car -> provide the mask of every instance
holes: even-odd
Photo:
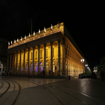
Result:
[[[86,74],[84,73],[80,74],[79,73],[79,78],[86,78]]]
[[[91,78],[91,73],[81,73],[83,74],[79,74],[79,78]]]

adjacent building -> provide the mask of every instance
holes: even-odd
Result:
[[[50,75],[57,76],[68,76],[66,75],[74,76],[78,76],[79,74],[84,72],[84,63],[80,60],[84,58],[83,57],[82,54],[81,54],[79,49],[75,43],[67,30],[64,25],[64,23],[62,23],[55,25],[51,25],[51,27],[47,28],[44,27],[44,30],[39,30],[39,31],[30,35],[22,37],[19,39],[9,42],[8,43],[8,48],[7,67],[7,73],[11,73],[17,75],[32,75],[37,76],[41,75],[52,76]]]
[[[4,73],[6,71],[7,61],[7,56],[8,44],[8,40],[3,38],[0,38],[0,74],[1,76],[3,72]]]

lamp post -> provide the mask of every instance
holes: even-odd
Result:
[[[85,62],[85,59],[83,59],[79,60],[83,63]],[[85,69],[85,68],[84,67],[84,69]]]

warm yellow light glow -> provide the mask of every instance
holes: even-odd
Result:
[[[12,45],[12,40],[11,43]]]
[[[29,39],[30,37],[30,32],[29,34]]]
[[[83,59],[81,59],[82,64],[85,60]]]
[[[53,26],[51,23],[51,27],[47,28],[45,28],[45,29],[41,31],[40,29],[39,32],[35,33],[36,32],[33,32],[33,36],[38,36],[36,35],[44,34],[46,31],[46,36],[50,35],[49,31],[51,31],[53,30],[53,33],[55,33],[59,31],[63,32],[61,33],[64,34],[64,26],[63,22],[59,24],[59,29],[58,31],[58,26],[56,25]],[[12,47],[18,46],[19,45],[23,43],[21,43],[22,42],[24,43],[28,43],[27,42],[32,40],[36,40],[36,39],[37,38],[32,37],[35,38],[27,41],[23,41],[24,38],[24,40],[26,40],[31,37],[31,34],[30,37],[28,35],[27,37],[25,36],[22,40],[20,37],[20,40],[18,39],[18,43],[19,44],[12,43],[12,44],[16,44],[12,46],[10,43],[10,46],[8,46],[8,49]],[[41,37],[38,37],[37,39],[39,38]],[[40,36],[42,37],[44,36]],[[21,42],[20,43],[19,40],[20,42],[21,40]],[[50,30],[50,29],[51,29],[52,30]],[[47,32],[48,32],[48,33],[47,34]],[[17,40],[16,41],[17,43]]]
[[[16,43],[16,40],[14,40],[14,43]]]
[[[26,41],[26,34],[24,38]]]
[[[22,38],[21,36],[21,40],[22,42]]]
[[[10,45],[10,42],[8,42],[8,45]]]
[[[33,36],[35,36],[35,32],[33,32]]]
[[[53,25],[51,23],[51,30],[53,30]]]
[[[40,35],[40,28],[38,32]]]
[[[17,42],[19,42],[19,39],[17,39]]]
[[[44,31],[46,34],[46,28],[44,26]]]

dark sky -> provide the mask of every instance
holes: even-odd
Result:
[[[36,2],[21,0],[22,1],[16,0],[0,0],[0,36],[9,40],[13,40],[21,37],[21,36],[25,37],[24,36],[31,32],[31,17],[32,19],[32,26],[33,26],[32,30],[37,32],[39,28],[40,29],[42,30],[45,25],[46,29],[48,26],[49,28],[52,23],[54,25],[58,23],[58,20],[60,24],[60,22],[64,22],[64,23],[74,39],[77,44],[84,55],[85,58],[89,64],[91,69],[93,69],[93,67],[99,64],[100,60],[105,54],[105,26],[104,28],[105,24],[105,8],[95,8],[97,7],[89,8],[69,8],[71,5],[66,5],[69,7],[67,8],[65,8],[66,4],[65,5],[61,4],[58,3],[56,7],[55,4],[55,2],[52,2],[47,0],[48,4],[44,1],[43,2],[41,1],[37,2],[34,0]]]

